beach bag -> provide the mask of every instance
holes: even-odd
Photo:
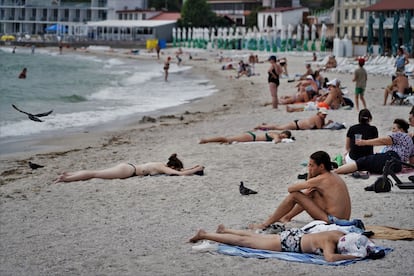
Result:
[[[376,193],[389,192],[391,191],[392,182],[386,177],[381,176],[381,177],[378,178],[373,185],[373,189]]]

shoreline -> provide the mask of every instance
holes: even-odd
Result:
[[[288,113],[282,104],[277,111],[264,104],[270,101],[266,72],[269,66],[266,61],[256,65],[257,76],[234,79],[235,71],[223,71],[220,64],[213,59],[220,54],[208,51],[197,55],[208,60],[184,61],[194,65],[194,72],[204,72],[220,91],[210,96],[175,108],[165,113],[173,116],[157,117],[157,122],[140,124],[138,118],[119,130],[82,134],[77,137],[51,138],[47,141],[69,149],[16,156],[0,160],[0,220],[2,224],[0,239],[1,274],[25,275],[29,274],[78,275],[234,275],[242,273],[246,275],[269,275],[275,272],[288,275],[361,275],[413,275],[414,269],[408,260],[414,258],[414,248],[411,241],[374,240],[375,244],[394,249],[384,259],[359,262],[351,265],[333,267],[297,263],[271,259],[260,259],[233,257],[212,253],[195,253],[187,241],[199,229],[213,230],[220,222],[234,229],[245,229],[248,224],[262,221],[271,213],[287,194],[287,186],[298,181],[297,176],[307,170],[302,164],[308,160],[310,154],[318,150],[325,150],[333,158],[344,151],[346,130],[309,130],[293,131],[296,141],[292,143],[198,144],[198,138],[221,135],[235,135],[251,129],[261,123],[284,123],[311,116],[313,111]],[[361,218],[366,225],[382,225],[408,229],[414,229],[414,190],[399,190],[395,185],[390,193],[365,192],[363,188],[373,183],[378,176],[372,175],[366,180],[344,175],[352,201],[352,218]],[[205,166],[205,175],[180,177],[154,176],[109,180],[97,179],[79,182],[52,184],[54,178],[63,171],[104,168],[122,162],[144,163],[152,161],[166,162],[171,153],[177,153],[186,168],[199,164]],[[369,75],[366,100],[373,117],[372,125],[377,126],[380,136],[388,135],[394,118],[408,118],[409,106],[382,106],[383,90],[390,81],[389,77]],[[327,118],[350,126],[357,123],[358,111],[353,110],[330,110]],[[304,71],[305,57],[286,54],[291,75]],[[352,74],[322,73],[330,79],[340,78],[353,100]],[[303,212],[285,225],[289,227],[301,227],[313,219]],[[278,96],[293,94],[295,85],[282,78]],[[258,191],[257,195],[241,196],[238,190],[240,181],[253,190]],[[46,166],[37,170],[30,170],[27,164],[28,160]],[[268,54],[258,52],[261,60],[265,60]],[[409,175],[398,175],[402,181],[407,181]]]

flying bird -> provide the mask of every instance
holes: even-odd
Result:
[[[53,112],[53,110],[51,110],[47,112],[36,114],[32,114],[19,109],[18,107],[13,104],[12,103],[13,108],[20,112],[25,114],[29,116],[27,117],[31,120],[38,122],[44,122],[38,117],[42,117],[47,116]]]
[[[241,195],[257,194],[257,192],[250,189],[244,186],[244,184],[241,180],[240,184],[239,189]]]
[[[39,168],[43,168],[44,166],[42,165],[38,165],[40,164],[32,163],[30,160],[28,163],[30,168],[34,170]]]

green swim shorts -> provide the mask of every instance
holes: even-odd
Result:
[[[364,93],[365,89],[363,88],[357,88],[359,87],[355,88],[355,94],[358,95],[364,95]]]

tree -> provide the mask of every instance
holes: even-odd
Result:
[[[251,11],[251,12],[246,18],[246,27],[252,27],[257,26],[257,16],[258,12],[265,9],[264,7],[257,7],[256,9]]]
[[[217,19],[215,14],[205,0],[193,0],[189,1],[185,1],[181,11],[181,16],[180,25],[184,26],[201,27],[206,27],[216,25]]]

